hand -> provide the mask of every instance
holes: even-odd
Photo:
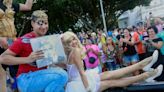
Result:
[[[120,38],[120,42],[123,42],[123,38]]]
[[[44,58],[44,54],[42,50],[37,51],[33,52],[27,57],[31,60],[30,61],[29,63],[31,63],[39,59],[40,59]]]
[[[94,51],[92,50],[94,49],[91,48],[87,49],[87,53],[91,52],[89,51]]]
[[[93,51],[93,49],[91,48],[89,48],[89,51]]]
[[[147,40],[151,43],[153,42],[151,39]]]
[[[125,53],[126,50],[127,52],[127,47],[126,47],[123,49]]]
[[[34,0],[33,3],[37,3],[38,0]]]
[[[127,43],[129,41],[127,39],[123,39],[123,42]]]
[[[146,44],[146,40],[143,40],[142,43],[145,44]]]
[[[88,92],[92,92],[90,87],[87,87],[86,90]]]
[[[123,38],[120,38],[120,42],[122,43],[123,42],[127,43],[125,42],[129,41]]]
[[[8,48],[8,42],[6,37],[1,37],[0,40],[0,44],[1,48],[6,49]]]

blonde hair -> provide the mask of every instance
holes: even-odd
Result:
[[[48,15],[46,14],[44,10],[37,10],[33,12],[31,16],[31,18],[34,22],[35,21],[39,19],[40,21],[40,19],[43,20],[47,20],[48,19]]]
[[[70,43],[74,37],[78,42],[78,48],[82,50],[83,50],[83,47],[80,41],[76,35],[77,34],[75,34],[72,32],[68,31],[62,34],[62,39],[61,37],[63,45],[63,46],[67,55],[68,54],[74,49],[71,45],[70,47]]]
[[[3,3],[6,7],[5,11],[2,11],[4,10],[0,10],[0,37],[8,37],[14,39],[16,38],[16,35],[17,33],[15,29],[14,20],[14,16],[15,12],[12,8],[12,0],[3,0]],[[5,14],[4,16],[4,12],[5,12]]]
[[[13,0],[3,0],[3,4],[8,8],[11,8],[12,6],[12,4]]]

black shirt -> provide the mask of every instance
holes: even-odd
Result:
[[[146,48],[147,52],[151,52],[152,53],[156,50],[160,50],[158,49],[151,44],[150,41],[147,40],[145,43]],[[156,38],[152,40],[153,42],[157,43],[164,40],[161,39],[163,38]]]
[[[125,47],[127,49],[124,53],[125,56],[129,56],[137,54],[135,47],[136,46],[132,46],[124,42],[123,41],[123,46],[122,46],[124,51]],[[130,40],[128,41],[131,41],[131,37]]]
[[[20,8],[19,4],[14,3],[13,2],[12,7],[16,13],[19,12],[19,8]],[[0,1],[0,8],[4,11],[5,11],[7,7]]]

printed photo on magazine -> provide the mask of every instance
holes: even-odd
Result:
[[[59,34],[54,34],[56,35],[50,35],[41,37],[35,38],[30,39],[30,41],[33,51],[35,51],[42,50],[44,53],[44,58],[42,59],[37,60],[36,63],[37,67],[39,68],[51,65],[52,64],[66,63],[66,59],[67,59],[65,54],[63,46],[61,41],[60,36]]]

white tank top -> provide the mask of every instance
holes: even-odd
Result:
[[[70,57],[72,53],[72,51],[71,51],[68,58],[67,69],[69,80],[70,81],[78,80],[81,79],[80,76],[79,72],[75,64],[68,64],[70,59]]]

